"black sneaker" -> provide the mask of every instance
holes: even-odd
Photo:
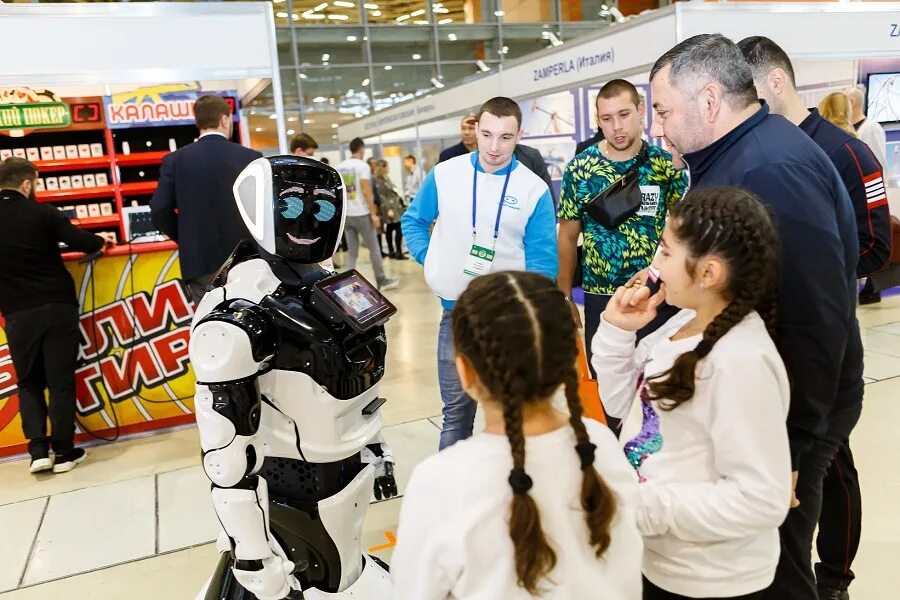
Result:
[[[832,588],[818,587],[818,596],[819,600],[849,600],[849,593],[847,589],[841,590]]]
[[[869,305],[881,302],[881,296],[880,292],[876,292],[868,291],[864,289],[859,295],[859,305]]]
[[[86,451],[80,448],[76,448],[67,453],[57,455],[55,464],[53,466],[53,472],[58,474],[67,472],[73,469],[86,458]]]
[[[47,455],[46,455],[35,458],[32,458],[30,466],[30,473],[34,474],[51,470],[54,466],[54,460]]]

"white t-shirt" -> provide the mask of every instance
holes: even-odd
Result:
[[[886,154],[886,135],[884,130],[880,124],[873,119],[866,118],[857,129],[857,134],[860,140],[867,144],[876,156],[881,165],[883,170],[887,170],[888,165]]]
[[[513,545],[508,533],[508,519],[513,493],[507,480],[513,464],[507,437],[483,432],[442,451],[422,462],[414,471],[404,496],[399,520],[398,543],[391,564],[396,600],[521,600],[533,598],[516,582]],[[526,437],[526,471],[535,483],[529,493],[539,507],[542,529],[557,553],[557,566],[549,575],[543,600],[566,600],[596,598],[607,600],[640,600],[642,590],[640,567],[642,545],[635,523],[634,504],[636,488],[635,474],[626,462],[611,431],[597,421],[585,420],[590,438],[598,447],[594,466],[617,496],[617,513],[611,529],[611,545],[599,561],[589,543],[585,515],[579,501],[582,478],[574,433],[568,425],[543,435]]]
[[[637,423],[627,422],[619,439],[641,478],[637,508],[638,527],[644,536],[643,574],[653,583],[668,592],[693,597],[739,597],[768,587],[773,580],[780,553],[778,529],[788,512],[791,495],[791,468],[786,425],[789,402],[789,384],[784,364],[759,315],[753,311],[716,343],[708,356],[698,363],[694,397],[673,410],[662,410],[655,400],[644,404],[636,387],[642,372],[645,380],[668,370],[679,356],[695,348],[702,336],[671,341],[670,337],[695,316],[693,311],[683,310],[635,347],[635,333],[623,331],[602,320],[592,343],[592,359],[605,409],[612,416],[625,417],[633,403],[639,404]]]
[[[358,158],[352,157],[338,164],[337,169],[341,176],[344,184],[347,216],[366,216],[370,214],[369,206],[361,188],[361,180],[371,181],[371,171],[367,163]]]

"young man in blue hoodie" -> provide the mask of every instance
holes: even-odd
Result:
[[[555,217],[552,197],[546,183],[515,159],[514,152],[521,135],[521,111],[517,103],[509,98],[497,97],[486,102],[477,113],[476,135],[478,150],[440,163],[428,173],[418,194],[402,218],[401,225],[411,256],[425,267],[425,278],[432,291],[440,298],[443,310],[438,339],[438,375],[443,405],[443,425],[440,442],[441,449],[472,435],[476,405],[463,391],[456,370],[452,334],[451,311],[456,300],[473,278],[487,273],[508,270],[528,270],[555,280],[558,267]]]
[[[662,56],[653,67],[650,75],[654,108],[668,142],[687,164],[692,186],[736,186],[755,192],[772,210],[780,233],[781,249],[778,345],[792,382],[791,404],[787,424],[795,482],[794,506],[780,530],[782,551],[774,581],[765,599],[819,600],[811,564],[812,537],[820,514],[824,476],[833,455],[858,421],[862,394],[862,345],[855,313],[859,246],[854,211],[843,182],[826,154],[801,130],[778,115],[770,115],[768,104],[759,102],[750,67],[736,44],[719,34],[702,34],[683,41]]]

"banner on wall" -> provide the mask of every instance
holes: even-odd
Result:
[[[141,87],[127,92],[123,92],[103,97],[108,125],[110,129],[123,129],[135,127],[189,125],[194,125],[194,103],[200,96],[212,94],[222,96],[230,105],[235,123],[239,120],[238,107],[239,109],[237,90],[221,91],[203,91],[199,82],[167,84]]]
[[[91,439],[85,429],[107,438],[118,432],[125,434],[194,421],[193,408],[194,377],[189,363],[188,346],[193,309],[181,286],[177,250],[126,256],[107,257],[91,264],[66,263],[76,282],[82,313],[80,319],[81,338],[76,376],[77,440]],[[4,332],[0,328],[0,456],[24,452],[26,441],[22,434],[15,374]]]

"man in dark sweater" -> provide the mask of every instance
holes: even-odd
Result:
[[[836,168],[849,194],[855,211],[860,252],[856,269],[857,278],[866,277],[884,268],[889,262],[891,251],[890,215],[881,165],[873,151],[862,141],[822,118],[815,109],[807,109],[796,90],[793,66],[787,54],[769,38],[754,36],[741,41],[738,45],[751,67],[757,92],[769,105],[773,113],[781,115],[802,129],[829,157]],[[815,567],[819,600],[846,600],[848,587],[855,576],[850,568],[859,546],[862,513],[859,481],[848,439],[844,439],[834,456],[823,485],[823,499],[817,541],[819,561]],[[856,411],[855,402],[848,411]]]
[[[223,98],[211,95],[199,97],[194,106],[195,119],[200,135],[197,141],[166,156],[161,165],[158,186],[150,202],[152,220],[156,227],[178,243],[181,273],[195,303],[199,303],[212,277],[242,239],[249,236],[234,199],[232,187],[238,175],[252,161],[262,156],[259,152],[230,141],[233,131],[232,112]]]
[[[692,186],[740,186],[757,194],[773,211],[781,242],[778,344],[793,385],[787,425],[795,483],[793,507],[780,530],[782,549],[774,582],[764,597],[773,599],[818,600],[811,560],[812,537],[821,511],[823,478],[835,451],[853,428],[861,410],[862,384],[862,344],[855,314],[856,276],[859,249],[854,212],[847,191],[827,155],[803,132],[780,116],[770,114],[766,102],[759,103],[750,68],[737,45],[719,34],[703,34],[685,40],[662,56],[650,72],[656,118],[660,120],[667,142],[682,156],[690,171]]]
[[[59,242],[65,243],[70,249],[90,253],[100,250],[104,245],[103,238],[78,229],[53,205],[37,203],[35,196],[36,167],[22,158],[10,158],[0,164],[0,308],[5,321],[5,328],[11,358],[18,378],[18,392],[23,431],[28,443],[32,474],[52,469],[56,473],[69,471],[85,458],[85,450],[74,447],[75,375],[79,342],[79,312],[73,279],[64,266],[60,253]],[[51,438],[46,437],[48,415],[51,427]],[[49,409],[44,395],[49,389]],[[55,457],[48,456],[52,445]]]

